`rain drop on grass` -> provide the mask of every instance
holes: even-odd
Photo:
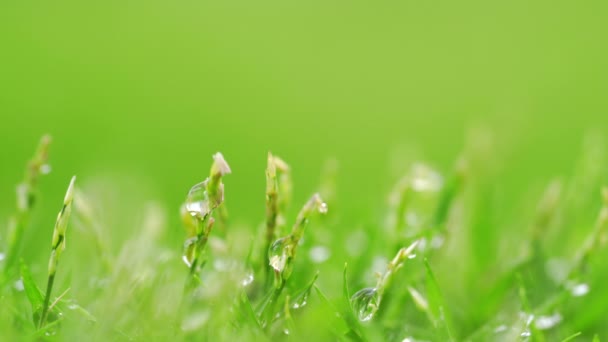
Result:
[[[312,261],[317,264],[320,264],[328,260],[331,254],[331,252],[327,247],[318,245],[320,246],[315,246],[311,248],[309,252],[309,256]]]
[[[312,289],[312,287],[311,287],[301,294],[295,298],[294,299],[293,303],[291,304],[291,308],[295,310],[302,308],[307,305],[308,299],[309,296]]]
[[[554,313],[553,315],[547,316],[540,316],[536,318],[534,322],[537,329],[542,330],[547,330],[552,328],[559,324],[562,321],[563,317],[558,313]]]
[[[415,191],[420,192],[436,192],[440,190],[443,184],[443,180],[440,174],[431,168],[423,164],[417,164],[413,166],[412,175],[412,187]]]
[[[328,211],[328,205],[324,202],[319,205],[319,210],[318,208],[319,213],[324,214],[326,214]]]
[[[189,239],[185,241],[184,246],[184,253],[182,257],[183,262],[189,267],[191,267],[194,256],[193,253],[194,253],[194,249],[197,239],[196,237]]]
[[[206,188],[207,186],[207,181],[204,181],[193,186],[190,190],[187,196],[186,201],[186,209],[192,216],[201,217],[201,218],[208,214],[210,210],[209,206],[209,202]]]
[[[16,290],[20,292],[24,290],[24,284],[22,279],[20,279],[16,281],[15,282],[13,285]]]
[[[360,321],[365,322],[371,320],[378,309],[380,300],[378,293],[376,288],[365,288],[355,293],[351,298],[351,304],[354,311]]]
[[[250,271],[246,273],[244,277],[241,281],[241,285],[244,287],[246,287],[253,283],[254,279],[254,274]]]
[[[41,164],[40,170],[41,174],[45,175],[49,174],[52,170],[51,166],[48,164],[43,164],[42,166]]]
[[[580,297],[584,296],[589,293],[590,289],[589,285],[585,283],[579,283],[581,284],[576,284],[570,287],[570,291],[573,297]]]
[[[289,237],[285,237],[277,240],[272,244],[270,248],[268,253],[269,261],[270,266],[277,272],[282,272],[286,265],[288,257],[288,253],[287,252],[291,242]]]

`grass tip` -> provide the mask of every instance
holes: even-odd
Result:
[[[231,169],[221,152],[218,152],[213,155],[214,162],[212,170],[212,175],[218,174],[221,176],[231,173]]]
[[[70,181],[70,183],[66,192],[66,194],[64,200],[64,204],[66,204],[66,205],[72,202],[74,197],[74,190],[75,186],[76,176],[73,176]]]

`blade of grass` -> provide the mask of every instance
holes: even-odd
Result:
[[[445,304],[440,288],[433,272],[427,260],[425,258],[424,263],[426,270],[426,279],[427,295],[429,311],[433,318],[433,324],[437,330],[439,340],[450,341],[455,341],[450,326],[450,317]]]
[[[74,189],[76,177],[74,176],[71,180],[65,195],[63,206],[58,215],[53,234],[51,255],[49,261],[47,286],[41,317],[38,326],[40,328],[44,327],[49,310],[49,305],[58,264],[60,257],[66,246],[66,233],[71,212],[72,202],[74,194]]]

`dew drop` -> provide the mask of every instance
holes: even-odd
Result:
[[[48,164],[43,164],[42,166],[41,164],[40,170],[41,174],[45,175],[49,174],[52,170],[51,166]]]
[[[188,193],[186,200],[185,206],[187,211],[193,216],[199,217],[203,217],[208,214],[210,210],[208,197],[206,189],[207,181],[204,181],[193,186]]]
[[[445,239],[443,235],[435,235],[431,240],[430,244],[433,249],[438,249],[442,247],[444,243]]]
[[[24,290],[24,286],[23,281],[24,280],[20,279],[16,281],[15,281],[13,285],[16,290],[20,292]]]
[[[324,214],[326,214],[328,211],[328,207],[327,203],[323,202],[319,205],[319,210],[318,208],[319,213]]]
[[[198,238],[194,237],[186,240],[183,248],[184,250],[182,258],[183,262],[189,267],[191,267],[194,258],[194,254],[195,246],[197,239]]]
[[[378,309],[379,305],[379,296],[376,288],[365,288],[355,293],[351,298],[351,304],[354,311],[360,321],[365,322],[371,320]]]
[[[542,330],[547,330],[552,328],[559,324],[562,321],[563,317],[558,313],[554,313],[553,315],[547,316],[540,316],[536,318],[534,322],[537,329]]]
[[[494,333],[498,334],[503,332],[507,330],[508,329],[506,325],[503,324],[498,326],[494,329]]]
[[[443,182],[442,178],[438,172],[427,166],[423,164],[417,164],[413,166],[412,175],[412,187],[415,191],[422,192],[435,192],[439,191],[441,187]]]
[[[323,246],[315,246],[310,249],[309,254],[310,259],[315,263],[320,264],[326,261],[330,258],[331,252],[327,247]]]
[[[312,288],[309,288],[304,292],[300,295],[296,297],[291,305],[291,308],[295,310],[302,308],[307,305],[309,295]]]
[[[291,246],[289,237],[285,237],[277,240],[272,244],[270,248],[268,253],[269,261],[270,266],[277,272],[282,272],[286,265],[288,257],[288,250]]]
[[[571,287],[570,290],[571,294],[575,297],[580,297],[584,296],[589,293],[590,289],[589,285],[585,283],[579,283],[581,284],[576,284]]]
[[[247,272],[243,279],[241,281],[241,286],[246,287],[253,283],[254,279],[254,274],[251,272]]]
[[[182,261],[186,264],[187,267],[191,267],[192,266],[192,262],[191,264],[189,257],[187,255],[183,255],[182,257]]]

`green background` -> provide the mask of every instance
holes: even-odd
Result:
[[[41,209],[34,222],[45,222],[50,227],[70,176],[77,173],[81,185],[108,178],[119,187],[113,198],[119,206],[130,198],[159,201],[168,208],[178,244],[182,236],[176,212],[190,186],[206,177],[213,152],[222,151],[235,172],[226,180],[228,205],[234,220],[251,224],[264,219],[264,169],[268,149],[281,156],[293,166],[296,208],[316,189],[323,162],[333,156],[340,162],[339,200],[344,226],[375,222],[384,214],[388,190],[411,160],[424,160],[443,171],[449,171],[462,150],[471,130],[487,129],[496,146],[496,162],[500,162],[500,189],[510,207],[532,187],[543,186],[549,177],[571,174],[587,131],[607,133],[608,87],[607,3],[603,1],[491,1],[269,1],[49,3],[6,0],[0,4],[0,198],[0,217],[7,218],[13,209],[15,184],[21,179],[24,166],[43,132],[54,135],[51,157],[53,172],[41,182]]]

